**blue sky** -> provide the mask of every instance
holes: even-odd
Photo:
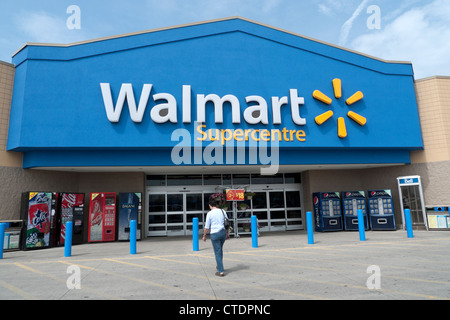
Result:
[[[437,75],[450,75],[450,0],[255,0],[133,0],[129,1],[95,0],[2,0],[0,4],[0,60],[11,62],[11,55],[27,42],[67,43],[127,33],[233,16],[239,16],[347,48],[388,60],[412,61],[416,79]],[[69,29],[66,22],[73,14],[66,11],[72,4],[80,8],[80,29]]]

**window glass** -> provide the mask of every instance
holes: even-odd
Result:
[[[202,194],[186,194],[186,210],[189,211],[202,211]]]
[[[252,174],[251,180],[252,182],[252,184],[283,184],[283,176],[282,174],[270,175],[264,175]]]
[[[194,185],[202,185],[202,176],[200,175],[168,175],[167,178],[167,185],[170,186],[175,186]]]
[[[165,212],[165,194],[150,194],[149,197],[149,203],[148,201],[149,208],[149,212]]]
[[[168,194],[167,197],[167,212],[170,212],[183,211],[183,194]]]
[[[253,198],[252,197],[253,209],[266,209],[267,207],[267,205],[266,192],[256,192]]]
[[[300,192],[298,191],[286,191],[286,205],[288,208],[297,207],[301,207],[300,198]]]
[[[166,184],[166,182],[165,175],[147,175],[146,180],[146,185],[149,186],[165,186]]]
[[[299,173],[286,173],[285,176],[285,182],[286,184],[295,183],[301,183],[301,174]]]
[[[221,175],[219,174],[217,175],[204,175],[203,177],[204,181],[204,185],[220,185],[222,184],[221,179]]]
[[[269,192],[270,209],[271,208],[284,208],[284,194],[281,190],[280,192]]]
[[[249,185],[250,183],[250,175],[248,174],[234,174],[233,177],[233,184],[234,186],[243,185]]]

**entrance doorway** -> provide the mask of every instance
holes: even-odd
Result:
[[[302,200],[300,174],[280,174],[273,176],[265,177],[258,175],[242,174],[236,175],[228,174],[218,175],[192,175],[187,178],[171,176],[147,176],[147,215],[146,224],[147,236],[181,236],[192,235],[193,218],[197,217],[199,221],[199,230],[203,229],[204,223],[209,207],[209,197],[215,193],[222,192],[226,189],[243,188],[256,194],[251,200],[247,200],[248,208],[244,211],[238,209],[239,202],[231,203],[227,211],[228,216],[232,222],[236,233],[242,234],[245,225],[250,223],[251,216],[256,215],[258,219],[259,231],[264,232],[294,230],[304,229],[302,213]]]
[[[262,190],[254,190],[255,194],[252,200],[252,213],[257,216],[260,227],[260,231],[282,231],[303,229],[302,221],[301,198],[300,190],[281,189],[267,187],[269,188]]]
[[[208,201],[209,197],[214,191],[203,190],[195,191],[178,190],[178,191],[169,190],[165,191],[154,191],[150,190],[147,194],[148,204],[148,236],[175,236],[192,235],[193,218],[199,218],[199,229],[203,229],[204,218],[209,210]]]

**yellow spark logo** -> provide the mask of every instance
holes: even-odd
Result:
[[[342,117],[338,117],[338,137],[342,139],[347,137],[347,131],[345,123],[345,119]],[[346,116],[362,126],[366,124],[367,120],[366,118],[350,110]],[[333,100],[327,96],[319,90],[315,90],[313,93],[313,97],[318,100],[330,106]],[[320,126],[321,125],[331,118],[334,114],[332,110],[330,110],[316,117],[315,120],[316,124]],[[342,95],[341,79],[334,79],[332,82],[334,90],[334,94],[336,99],[340,99]],[[364,96],[362,92],[358,91],[346,100],[346,104],[350,106],[359,101],[363,99]]]

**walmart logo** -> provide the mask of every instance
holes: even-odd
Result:
[[[342,139],[347,137],[347,131],[344,117],[339,117],[337,122],[338,126],[338,137]],[[360,126],[364,126],[368,120],[366,118],[352,111],[348,111],[347,117],[359,124]],[[318,100],[330,106],[333,100],[327,96],[319,90],[315,90],[313,93],[313,97]],[[316,117],[315,120],[316,124],[320,126],[321,125],[331,118],[334,114],[332,110],[330,110]],[[336,99],[340,99],[342,96],[342,88],[340,79],[334,79],[332,82],[334,90],[334,94]],[[350,106],[359,101],[363,99],[363,94],[360,90],[346,100],[346,104]]]

